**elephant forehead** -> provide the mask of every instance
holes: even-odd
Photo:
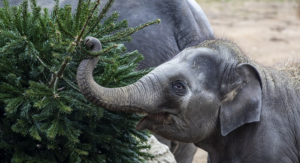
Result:
[[[217,58],[216,54],[218,53],[214,50],[209,48],[203,47],[197,47],[199,48],[191,47],[193,48],[188,48],[183,51],[177,55],[177,56],[173,58],[176,59],[183,61],[186,61],[191,63],[195,60],[201,56],[214,56],[214,54]]]
[[[152,71],[151,74],[153,74],[157,76],[169,78],[165,80],[172,80],[181,78],[182,79],[188,77],[186,76],[191,76],[191,74],[190,67],[188,63],[184,62],[178,58],[179,59],[173,59],[159,66]]]
[[[158,72],[160,71],[167,72],[167,74],[176,74],[194,72],[193,69],[198,69],[205,66],[207,69],[207,64],[210,60],[214,60],[210,58],[218,57],[215,51],[215,50],[210,49],[205,47],[200,47],[202,48],[198,48],[192,49],[192,48],[184,50],[171,60],[157,67],[153,72]]]
[[[179,58],[175,58],[177,59],[173,59],[157,67],[154,71],[164,71],[170,73],[175,72],[179,72],[179,71],[184,69],[189,66],[185,63],[183,63],[183,61]]]

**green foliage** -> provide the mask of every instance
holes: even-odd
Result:
[[[131,84],[151,70],[135,71],[138,62],[143,59],[142,55],[135,51],[120,55],[127,51],[122,43],[131,40],[130,35],[147,26],[159,22],[159,20],[149,22],[135,28],[127,28],[127,20],[115,22],[119,15],[115,12],[104,20],[106,13],[114,0],[109,0],[102,11],[96,10],[100,1],[93,2],[89,0],[80,0],[74,15],[70,5],[59,7],[59,1],[56,0],[56,6],[50,15],[47,9],[36,5],[36,0],[30,0],[30,11],[26,0],[19,6],[10,7],[7,0],[3,0],[4,7],[0,9],[0,127],[0,162],[39,162],[43,163],[66,162],[75,163],[80,162],[89,163],[96,162],[131,163],[140,162],[151,157],[150,155],[140,151],[149,147],[143,143],[147,138],[147,133],[134,130],[135,125],[141,117],[135,114],[109,112],[88,103],[78,89],[76,83],[76,74],[77,68],[82,58],[101,55],[100,61],[95,70],[94,75],[95,81],[106,87],[117,87]],[[88,52],[84,47],[82,41],[87,36],[96,37],[102,42],[103,50],[95,53]]]

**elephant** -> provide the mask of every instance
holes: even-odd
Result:
[[[137,125],[135,129],[140,130],[147,129],[165,138],[182,142],[193,143],[198,147],[203,149],[209,153],[209,159],[211,163],[229,162],[238,163],[272,163],[276,162],[299,163],[300,121],[300,84],[299,80],[300,70],[291,72],[262,66],[247,57],[235,43],[225,39],[209,38],[198,45],[187,48],[168,61],[162,64],[133,84],[118,88],[105,88],[94,82],[92,72],[99,58],[84,59],[80,64],[77,71],[77,80],[79,88],[88,101],[107,110],[137,113],[146,115]],[[101,50],[101,43],[95,38],[90,37],[85,39],[85,46],[92,51]],[[295,70],[295,66],[288,69]]]
[[[142,23],[160,18],[162,22],[158,25],[150,26],[136,33],[132,37],[132,41],[124,44],[128,51],[138,50],[146,58],[139,64],[138,69],[143,69],[157,66],[169,60],[185,48],[197,45],[207,38],[211,38],[214,34],[209,22],[205,14],[199,5],[193,0],[128,0],[124,1],[115,1],[112,6],[107,15],[110,15],[113,11],[117,11],[120,15],[119,20],[127,19],[130,27],[135,27]],[[156,136],[159,141],[169,146],[170,149],[175,156],[177,163],[192,163],[193,157],[197,149],[192,143],[183,143],[175,141],[171,141],[157,135]],[[43,7],[47,7],[51,11],[54,5],[54,0],[38,0],[37,4]],[[77,6],[77,0],[60,0],[60,5],[63,6],[67,4],[71,4],[73,11]],[[10,5],[15,5],[20,4],[21,0],[10,0]],[[106,4],[107,0],[103,0],[101,2],[100,9]]]

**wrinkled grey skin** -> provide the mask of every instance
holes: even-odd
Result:
[[[300,156],[299,152],[300,130],[300,83],[287,72],[263,67],[248,59],[236,45],[226,40],[217,40],[213,39],[202,42],[199,46],[185,49],[171,60],[159,66],[135,83],[125,87],[111,89],[102,87],[95,83],[92,76],[93,70],[98,58],[82,60],[77,73],[77,79],[80,89],[87,99],[97,105],[109,110],[116,111],[138,112],[147,114],[136,127],[137,130],[147,129],[168,139],[195,144],[209,153],[211,163],[222,163],[226,162],[239,163],[298,163]],[[86,46],[95,52],[101,48],[100,42],[93,38],[86,38]]]
[[[133,0],[120,1],[116,0],[112,7],[107,15],[117,10],[120,15],[119,20],[128,19],[130,27],[134,27],[151,20],[154,20],[160,18],[162,20],[160,24],[148,27],[134,34],[132,42],[125,44],[129,52],[130,51],[137,50],[144,55],[145,59],[139,64],[139,69],[155,67],[169,60],[185,48],[192,46],[197,45],[207,38],[213,36],[213,32],[205,14],[197,3],[193,0]],[[177,141],[171,141],[161,137],[159,140],[169,146],[175,157],[178,163],[191,163],[194,155],[196,151],[196,147],[192,144],[181,143]],[[52,9],[54,5],[54,0],[37,0],[38,5]],[[60,5],[71,4],[74,10],[77,6],[77,0],[60,0]],[[18,5],[22,0],[10,0],[10,5]],[[101,1],[101,8],[106,4],[107,0]]]

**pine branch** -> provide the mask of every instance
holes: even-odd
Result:
[[[31,26],[34,26],[37,21],[39,20],[41,8],[42,7],[38,6],[37,7],[36,0],[30,0],[31,4],[31,6],[30,4],[32,11],[33,9],[32,13],[33,17],[32,18]]]
[[[115,31],[125,28],[129,27],[128,26],[128,21],[126,20],[121,21],[116,23],[111,23],[110,28],[105,27],[105,28],[97,30],[99,31],[95,33],[94,36],[94,37],[98,38],[101,37],[102,39],[103,35],[104,35],[109,33],[113,31]]]
[[[113,12],[112,15],[107,18],[102,25],[97,26],[92,30],[97,32],[93,32],[93,34],[92,35],[97,38],[101,36],[102,35],[110,33],[114,31],[117,31],[121,29],[129,27],[128,26],[128,22],[127,20],[123,20],[119,22],[115,23],[114,23],[117,19],[119,16],[120,15],[116,12]],[[88,29],[91,30],[91,29],[92,28]]]
[[[40,61],[41,64],[51,72],[51,69],[41,60],[39,56],[35,54],[36,58]]]
[[[11,24],[11,14],[8,1],[7,0],[3,0],[4,7],[4,11],[5,13],[3,16],[5,17],[0,16],[3,18],[4,22],[7,26],[10,26]]]
[[[159,24],[161,20],[159,19],[149,22],[146,23],[134,28],[130,28],[125,30],[121,32],[119,32],[113,35],[108,37],[104,37],[99,40],[103,43],[106,42],[114,42],[123,38],[125,38],[142,29],[150,25],[157,24]]]
[[[22,16],[23,20],[22,18],[23,28],[23,33],[25,36],[29,33],[27,33],[28,31],[27,24],[28,26],[27,18],[28,14],[27,16],[28,12],[28,1],[24,0],[26,1],[23,1],[21,5],[22,9],[21,7],[22,12]]]
[[[15,6],[12,8],[13,14],[13,21],[16,26],[16,28],[20,34],[21,35],[23,35],[21,23],[20,13],[21,9],[20,11],[19,7]]]
[[[13,39],[11,40],[18,39],[19,39],[21,35],[16,32],[9,30],[1,29],[0,33],[0,37],[4,39],[4,38]]]
[[[96,38],[101,36],[101,34],[102,34],[109,30],[110,29],[114,28],[116,26],[114,25],[116,24],[112,23],[108,26],[104,27],[104,29],[101,29],[94,35]]]
[[[41,15],[39,18],[39,22],[40,20],[43,30],[43,31],[47,31],[47,27],[48,13],[48,9],[46,8],[44,8],[44,13],[43,18]],[[46,36],[48,39],[49,35],[48,37],[48,32],[46,32]]]
[[[72,38],[75,38],[75,36],[72,36],[74,35],[70,32],[68,30],[66,26],[62,24],[62,23],[58,15],[56,16],[56,20],[58,23],[59,27],[64,33],[68,35]]]
[[[86,21],[85,24],[82,29],[79,35],[78,37],[77,35],[76,42],[78,44],[79,44],[81,37],[82,37],[85,30],[89,22],[93,15],[95,10],[98,6],[100,4],[100,0],[97,0],[97,2],[94,7],[91,11],[89,16]]]
[[[103,8],[101,12],[97,18],[91,26],[89,30],[86,34],[86,35],[90,34],[91,31],[96,27],[99,22],[100,24],[100,22],[107,12],[112,5],[114,1],[115,0],[109,0],[106,4],[104,8]]]
[[[58,82],[59,79],[63,77],[63,73],[65,70],[68,64],[68,63],[71,59],[71,57],[69,56],[67,57],[66,57],[61,66],[59,70],[54,73],[54,76],[56,76],[52,78],[49,84],[49,88],[53,86],[54,83],[54,92],[55,92]]]
[[[67,50],[67,52],[71,54],[72,53],[73,53],[76,47],[76,43],[75,42],[71,42],[68,47]]]
[[[6,43],[6,45],[1,48],[0,49],[0,56],[2,53],[2,56],[7,56],[11,54],[14,54],[16,49],[23,48],[25,44],[24,40],[23,38],[19,39],[20,38],[16,39],[10,42],[11,43]]]
[[[37,140],[41,141],[42,139],[38,131],[38,127],[36,125],[36,124],[30,128],[29,131],[30,136],[31,136]]]
[[[68,63],[71,59],[71,57],[69,56],[63,61],[65,62],[63,62],[61,67],[57,73],[57,77],[61,78],[63,76],[63,72],[64,72],[66,68]]]
[[[61,78],[74,89],[80,92],[80,91],[76,86],[72,84],[72,82],[63,77]]]
[[[56,30],[55,35],[56,33],[56,38],[58,43],[61,44],[62,42],[61,34],[59,30]]]
[[[79,29],[79,21],[80,23],[79,19],[81,14],[81,9],[82,1],[84,0],[79,0],[77,7],[77,10],[75,18],[75,27],[74,31],[78,31]]]

